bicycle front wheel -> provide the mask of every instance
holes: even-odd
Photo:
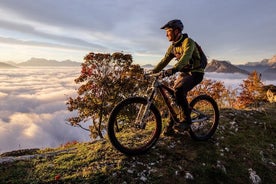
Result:
[[[142,154],[149,150],[156,142],[161,134],[162,126],[161,117],[159,112],[157,108],[152,104],[147,110],[147,99],[142,97],[133,97],[124,100],[117,105],[112,111],[108,123],[108,133],[109,139],[111,143],[116,149],[125,154],[130,155],[137,155]]]
[[[192,109],[191,116],[192,121],[192,125],[190,127],[189,132],[192,138],[196,140],[206,140],[211,138],[215,132],[217,128],[219,121],[219,110],[217,104],[213,98],[207,95],[201,95],[196,97],[191,101],[190,105]]]

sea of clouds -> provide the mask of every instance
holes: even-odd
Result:
[[[69,125],[66,119],[77,114],[67,111],[66,101],[69,96],[76,96],[77,85],[73,81],[79,76],[80,68],[76,67],[74,68],[25,68],[0,70],[0,153],[17,149],[36,148],[55,147],[70,141],[78,141],[83,142],[90,141],[89,132],[83,130]],[[224,82],[225,85],[234,88],[238,87],[247,76],[239,74],[229,74],[207,73],[205,77]],[[266,84],[276,84],[276,81],[265,81]]]
[[[240,89],[240,85],[244,82],[242,81],[248,78],[248,75],[237,73],[205,73],[205,76],[203,77],[217,81],[221,81],[227,88],[236,89],[236,88]],[[267,85],[271,84],[276,85],[276,79],[274,80],[270,80],[262,79],[262,81],[264,85]]]
[[[81,141],[89,141],[89,133],[79,128],[73,127],[67,124],[66,119],[71,116],[75,115],[67,110],[66,101],[69,96],[76,96],[76,85],[73,80],[79,76],[80,68],[41,68],[0,70],[0,152],[8,151],[16,149],[52,147],[74,140]]]

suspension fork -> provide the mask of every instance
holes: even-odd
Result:
[[[155,96],[157,89],[158,88],[154,87],[151,93],[149,98],[147,99],[147,103],[145,108],[144,109],[142,104],[139,110],[138,114],[135,121],[136,124],[140,126],[138,127],[144,129],[146,125],[146,120],[145,122],[146,116],[147,118],[150,112],[150,108],[153,102],[153,100]]]

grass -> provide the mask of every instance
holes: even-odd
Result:
[[[156,145],[146,154],[134,157],[128,157],[115,150],[110,144],[108,140],[102,140],[91,143],[79,143],[75,142],[56,148],[50,148],[42,150],[30,150],[27,152],[18,151],[13,153],[13,156],[28,154],[44,154],[55,151],[68,150],[60,153],[54,156],[50,155],[33,159],[0,164],[0,183],[113,183],[224,183],[251,183],[249,171],[250,169],[254,170],[261,179],[262,183],[275,183],[276,179],[276,147],[275,143],[276,131],[276,104],[270,104],[265,106],[263,110],[243,110],[221,109],[220,126],[212,139],[205,142],[197,142],[192,140],[187,134],[170,137],[161,136]],[[9,156],[9,152],[7,154],[1,156]]]

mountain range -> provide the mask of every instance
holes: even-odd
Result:
[[[263,59],[262,61],[258,62],[249,62],[244,65],[237,65],[239,68],[250,72],[254,71],[254,70],[260,73],[264,79],[276,80],[276,55],[269,59]]]
[[[82,64],[79,62],[68,60],[63,61],[49,60],[41,58],[32,58],[24,62],[19,63],[11,62],[13,61],[5,62],[0,62],[0,68],[12,68],[29,67],[70,67],[79,66]]]
[[[205,69],[205,72],[227,73],[239,73],[247,75],[254,71],[256,71],[261,74],[263,79],[270,80],[275,80],[276,78],[276,55],[269,59],[263,59],[262,61],[258,62],[249,62],[245,64],[241,65],[234,65],[230,63],[232,62],[227,61],[215,60],[215,59],[208,61],[208,64]],[[146,64],[148,65],[143,65],[142,67],[149,69],[153,68],[154,66],[150,64]],[[167,68],[171,67],[173,66],[167,66],[169,67]]]
[[[234,65],[230,63],[232,62],[226,61],[216,60],[214,59],[208,62],[208,64],[205,70],[206,72],[227,73],[239,73],[248,75],[250,73],[255,70],[260,73],[261,73],[263,78],[266,79],[272,79],[272,80],[276,79],[276,55],[269,59],[264,59],[258,62],[249,62],[245,64],[241,65]],[[0,68],[3,69],[15,68],[28,67],[74,67],[79,66],[82,64],[79,62],[68,60],[63,61],[49,60],[41,58],[31,58],[25,62],[17,63],[11,61],[9,62],[0,62]],[[148,68],[149,69],[154,67],[153,65],[149,64],[141,66],[144,68]]]
[[[266,59],[259,62],[251,62],[241,65],[234,65],[227,61],[211,60],[208,64],[205,70],[205,72],[228,73],[239,73],[248,75],[249,74],[254,71],[256,71],[262,75],[262,79],[269,80],[275,80],[276,78],[276,55],[271,59]]]

